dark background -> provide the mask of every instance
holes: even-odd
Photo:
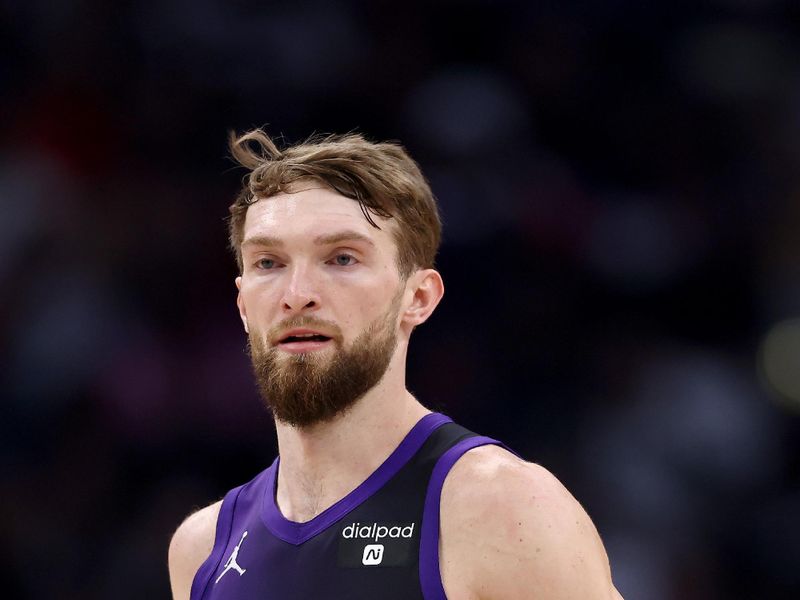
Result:
[[[518,2],[268,2],[207,0],[0,2],[0,475],[0,582],[3,598],[168,598],[166,552],[171,533],[185,515],[255,475],[274,458],[273,426],[255,394],[235,306],[234,263],[226,249],[225,216],[242,174],[226,156],[226,132],[262,125],[291,143],[316,132],[361,131],[373,139],[400,139],[422,165],[441,203],[446,233],[438,263],[448,289],[442,306],[412,340],[408,386],[424,403],[508,444],[556,473],[592,515],[608,548],[616,584],[627,600],[795,598],[800,590],[800,66],[800,4],[792,0]]]

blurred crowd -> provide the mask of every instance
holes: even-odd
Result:
[[[272,421],[256,396],[235,304],[235,264],[227,248],[225,216],[243,175],[227,156],[226,132],[260,126],[289,143],[317,132],[361,131],[373,139],[399,139],[422,165],[440,202],[445,228],[438,264],[448,291],[435,317],[416,332],[410,350],[409,387],[423,403],[507,444],[553,471],[588,509],[608,548],[616,585],[627,600],[774,599],[800,597],[800,4],[792,0],[538,2],[476,0],[425,2],[163,0],[151,3],[74,0],[53,3],[6,0],[0,4],[0,565],[4,598],[169,598],[166,553],[172,531],[191,510],[212,502],[268,465],[276,452]]]

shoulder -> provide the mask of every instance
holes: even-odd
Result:
[[[168,557],[171,587],[174,600],[189,600],[192,582],[198,569],[210,554],[214,544],[217,520],[222,503],[221,500],[191,514],[185,519],[174,533],[169,546]]]
[[[453,466],[444,483],[441,501],[441,532],[440,553],[442,578],[449,596],[482,600],[497,598],[608,599],[617,598],[610,576],[607,556],[593,523],[577,501],[552,473],[539,465],[526,462],[497,446],[482,446],[467,453]]]

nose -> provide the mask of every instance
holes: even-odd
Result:
[[[283,311],[292,314],[300,314],[314,310],[320,306],[320,299],[315,282],[308,268],[297,266],[291,269],[289,280],[283,293],[282,302]]]

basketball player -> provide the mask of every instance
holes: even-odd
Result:
[[[442,278],[433,266],[440,239],[440,221],[432,192],[416,164],[399,145],[369,142],[357,135],[326,138],[279,150],[268,136],[257,129],[230,142],[234,157],[251,172],[230,211],[230,237],[240,271],[237,302],[259,390],[275,419],[280,457],[252,481],[227,493],[223,499],[189,516],[175,533],[169,548],[170,581],[175,600],[265,600],[334,599],[407,600],[618,599],[603,546],[588,515],[557,479],[541,466],[523,461],[494,440],[477,435],[428,410],[405,387],[406,356],[412,331],[430,317],[444,294]]]

